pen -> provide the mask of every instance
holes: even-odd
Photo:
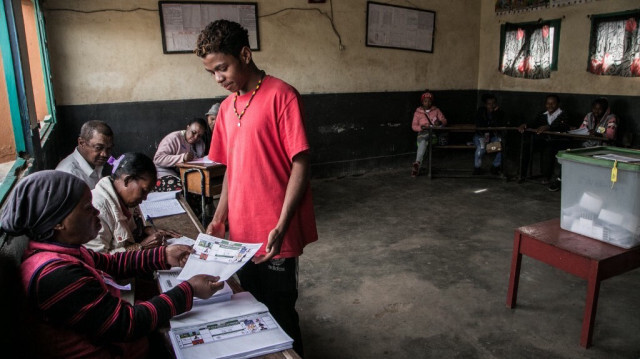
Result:
[[[146,216],[146,220],[150,225],[151,223],[151,225],[154,230],[154,231],[158,232],[158,230],[155,225],[150,216],[148,215]]]

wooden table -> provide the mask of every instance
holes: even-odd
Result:
[[[592,344],[593,325],[595,320],[599,289],[601,281],[640,267],[640,247],[625,249],[561,229],[559,218],[518,228],[515,231],[510,277],[506,305],[510,308],[514,308],[516,303],[522,256],[523,254],[586,280],[587,280],[587,293],[580,341],[580,345],[587,348]]]
[[[574,134],[566,132],[544,131],[538,134],[536,129],[528,128],[522,132],[523,135],[521,139],[519,170],[519,174],[523,174],[523,160],[525,140],[524,135],[528,133],[530,136],[539,135],[545,135],[558,138],[563,138],[572,141],[583,141],[593,140],[598,141],[600,145],[605,144],[609,141],[607,138],[600,136],[588,135]],[[528,154],[529,156],[529,163],[525,173],[524,172],[525,178],[528,178],[532,168],[532,158],[534,150],[534,142],[532,138],[529,142]]]
[[[181,214],[154,219],[154,222],[158,228],[175,230],[185,236],[195,239],[199,233],[204,233],[205,230],[203,226],[198,220],[192,210],[182,196],[178,199],[186,212]],[[293,349],[288,349],[283,351],[258,357],[260,359],[301,359]],[[174,352],[169,337],[169,327],[159,329],[166,341],[165,345],[172,354]],[[232,277],[227,281],[234,293],[244,291],[238,282]]]
[[[205,198],[212,197],[221,193],[222,187],[222,180],[226,170],[226,166],[216,163],[204,164],[206,163],[177,163],[183,185],[183,189],[185,197],[187,193],[191,193],[201,195],[201,204],[202,208],[201,221],[205,226]]]
[[[474,133],[478,131],[487,132],[503,132],[511,130],[517,130],[517,127],[477,127],[473,124],[462,124],[458,125],[454,125],[441,127],[428,127],[428,137],[429,141],[428,146],[428,176],[429,180],[433,177],[432,172],[432,154],[434,146],[431,140],[433,133],[441,132],[456,133]],[[435,148],[462,149],[475,149],[476,145],[468,145],[436,145]],[[502,151],[504,152],[506,147],[504,145],[505,136],[501,136],[503,143],[503,147]],[[469,177],[467,176],[448,176],[451,177]],[[503,156],[503,160],[501,165],[503,166],[504,162],[504,154]]]

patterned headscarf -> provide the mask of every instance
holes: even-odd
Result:
[[[60,223],[75,207],[88,187],[82,180],[70,174],[60,171],[47,170],[34,173],[21,180],[15,188],[5,207],[4,211],[0,217],[0,225],[3,231],[13,236],[25,235],[35,241],[50,241],[53,237],[55,225]]]

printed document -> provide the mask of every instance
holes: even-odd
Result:
[[[173,288],[184,281],[177,278],[181,270],[182,269],[177,267],[169,270],[161,270],[157,271],[157,280],[162,292],[165,292]],[[209,298],[205,299],[194,297],[193,305],[201,305],[230,300],[233,293],[227,282],[224,282],[224,287]]]
[[[155,218],[173,215],[182,213],[186,213],[184,209],[176,198],[176,196],[179,191],[173,191],[169,192],[155,192],[149,193],[146,200],[142,202],[139,206],[145,219],[148,215],[151,218]]]
[[[193,276],[199,274],[206,274],[215,276],[219,276],[221,281],[226,281],[248,261],[254,256],[262,244],[244,243],[235,242],[200,233],[197,238],[193,248],[195,252],[190,255],[182,271],[178,277],[181,280],[188,280]]]
[[[258,301],[248,292],[240,292],[232,296],[231,300],[202,306],[195,307],[190,311],[177,316],[170,320],[170,337],[177,359],[198,358],[249,358],[285,350],[291,348],[293,341],[283,330],[268,311],[267,307]]]

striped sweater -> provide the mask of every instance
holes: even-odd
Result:
[[[81,246],[70,246],[57,243],[43,243],[30,241],[21,266],[21,274],[28,301],[39,324],[42,337],[47,338],[46,352],[53,357],[104,356],[103,352],[127,354],[126,342],[132,342],[145,336],[172,317],[191,309],[194,294],[189,283],[184,282],[173,289],[147,301],[132,305],[120,299],[118,290],[109,284],[115,279],[131,277],[135,275],[168,268],[163,247],[140,251],[124,252],[111,255],[94,252]]]

